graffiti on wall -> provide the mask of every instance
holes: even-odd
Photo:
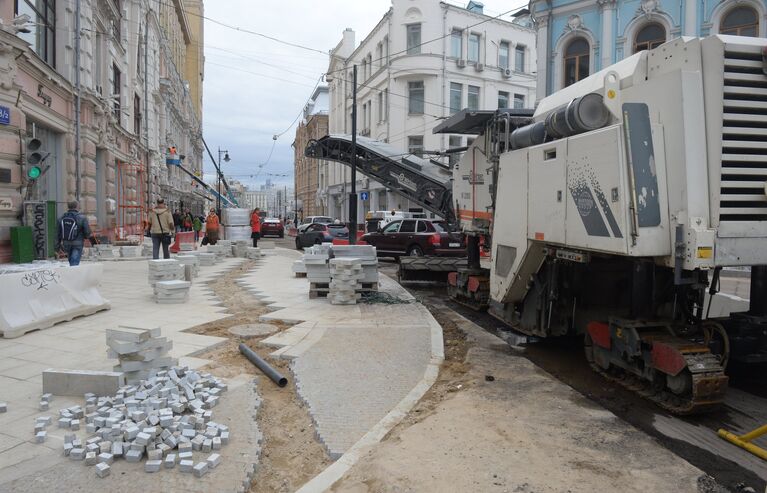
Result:
[[[43,259],[47,258],[48,245],[47,244],[47,207],[45,202],[26,202],[24,207],[25,217],[25,224],[32,228],[32,234],[35,257],[35,259]]]

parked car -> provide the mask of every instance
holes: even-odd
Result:
[[[282,222],[279,218],[267,218],[262,220],[261,227],[261,236],[264,237],[267,235],[275,235],[284,238],[284,226]]]
[[[331,217],[325,216],[308,216],[302,220],[301,224],[298,225],[297,230],[299,233],[303,231],[312,224],[316,223],[325,224],[331,224],[335,221]]]
[[[313,223],[308,225],[303,229],[299,231],[296,237],[296,249],[300,249],[325,242],[332,242],[334,238],[344,239],[348,239],[349,235],[349,231],[345,224],[331,224]]]
[[[377,248],[378,257],[398,257],[403,255],[416,256],[466,256],[465,242],[462,233],[448,231],[447,224],[443,221],[439,221],[423,219],[404,219],[391,222],[382,229],[376,232],[363,235],[361,240]]]

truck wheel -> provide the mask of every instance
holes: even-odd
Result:
[[[423,251],[420,246],[416,245],[412,245],[408,250],[407,254],[410,256],[417,257],[421,257],[424,255]]]

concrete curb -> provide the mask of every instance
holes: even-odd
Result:
[[[429,323],[431,335],[431,346],[432,356],[420,381],[395,407],[348,450],[331,465],[297,490],[296,493],[317,493],[326,491],[354,466],[364,454],[383,439],[385,435],[399,423],[432,386],[437,378],[441,364],[444,360],[444,348],[442,328],[427,309],[420,304],[419,309],[423,311]]]

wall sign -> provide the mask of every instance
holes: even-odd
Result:
[[[13,203],[10,197],[0,197],[0,211],[8,211],[13,210]]]
[[[4,106],[0,106],[0,124],[7,125],[11,124],[10,123],[10,110],[9,108]]]

